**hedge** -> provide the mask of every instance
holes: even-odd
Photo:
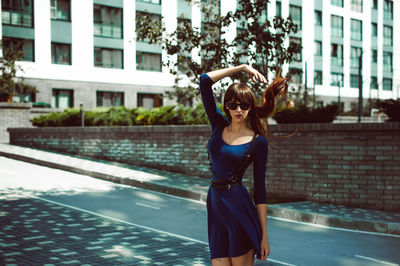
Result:
[[[144,125],[185,125],[208,124],[208,120],[202,104],[200,103],[193,108],[180,105],[159,107],[148,110],[140,107],[131,109],[124,107],[100,108],[90,111],[84,111],[84,120],[85,126],[121,126]],[[322,108],[313,109],[301,108],[293,110],[286,109],[274,115],[273,118],[279,123],[328,123],[333,121],[337,115],[338,105],[330,105]],[[81,120],[80,109],[74,108],[69,108],[60,113],[55,112],[30,119],[33,125],[39,127],[64,127],[81,126]],[[218,107],[223,113],[222,105],[218,103]]]
[[[198,104],[193,108],[189,107],[185,107],[182,105],[157,107],[151,110],[147,110],[142,107],[130,109],[123,107],[100,108],[90,111],[84,111],[84,120],[85,126],[120,126],[143,125],[166,125],[170,124],[181,125],[208,124],[208,120],[202,104]],[[33,125],[39,127],[64,127],[81,126],[81,120],[80,109],[74,108],[69,108],[60,113],[54,112],[30,119]]]

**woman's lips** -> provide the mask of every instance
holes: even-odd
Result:
[[[242,118],[244,116],[242,115],[235,115],[236,118]]]

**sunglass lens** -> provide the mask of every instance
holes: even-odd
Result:
[[[240,108],[243,110],[248,110],[250,106],[250,104],[248,103],[240,103]]]
[[[230,110],[236,110],[236,109],[238,105],[237,103],[233,102],[229,102],[228,101],[227,106]]]

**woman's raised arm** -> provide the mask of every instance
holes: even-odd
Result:
[[[215,82],[216,82],[226,77],[241,71],[245,71],[250,77],[254,82],[258,82],[258,81],[266,83],[267,81],[265,77],[259,72],[250,66],[245,64],[243,64],[238,66],[212,71],[206,74]]]

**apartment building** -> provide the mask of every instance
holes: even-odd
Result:
[[[201,28],[201,13],[199,7],[190,5],[186,0],[31,0],[2,0],[1,5],[2,12],[0,33],[2,41],[2,49],[12,48],[22,41],[25,54],[21,64],[26,82],[35,85],[40,92],[35,95],[17,95],[14,100],[41,102],[46,102],[57,108],[77,107],[81,104],[88,109],[124,105],[128,107],[142,106],[149,108],[173,103],[164,96],[166,91],[172,89],[174,78],[162,64],[167,57],[160,47],[135,40],[135,23],[141,12],[152,13],[156,19],[163,19],[167,30],[172,31],[176,26],[178,16],[182,15],[192,21],[192,25]],[[284,17],[290,16],[300,27],[300,31],[289,38],[293,41],[301,42],[303,49],[291,64],[283,66],[283,74],[292,69],[301,69],[303,74],[293,78],[294,86],[306,86],[310,94],[315,96],[317,105],[340,101],[345,111],[355,107],[358,102],[359,57],[362,56],[362,82],[364,99],[373,98],[398,98],[400,87],[400,33],[393,30],[400,25],[400,2],[391,0],[271,0],[266,6],[266,14],[269,18],[278,15]],[[212,3],[219,5],[222,14],[236,9],[238,0],[219,0]],[[224,38],[231,39],[235,36],[237,29],[232,26]],[[202,60],[193,53],[192,58]]]

